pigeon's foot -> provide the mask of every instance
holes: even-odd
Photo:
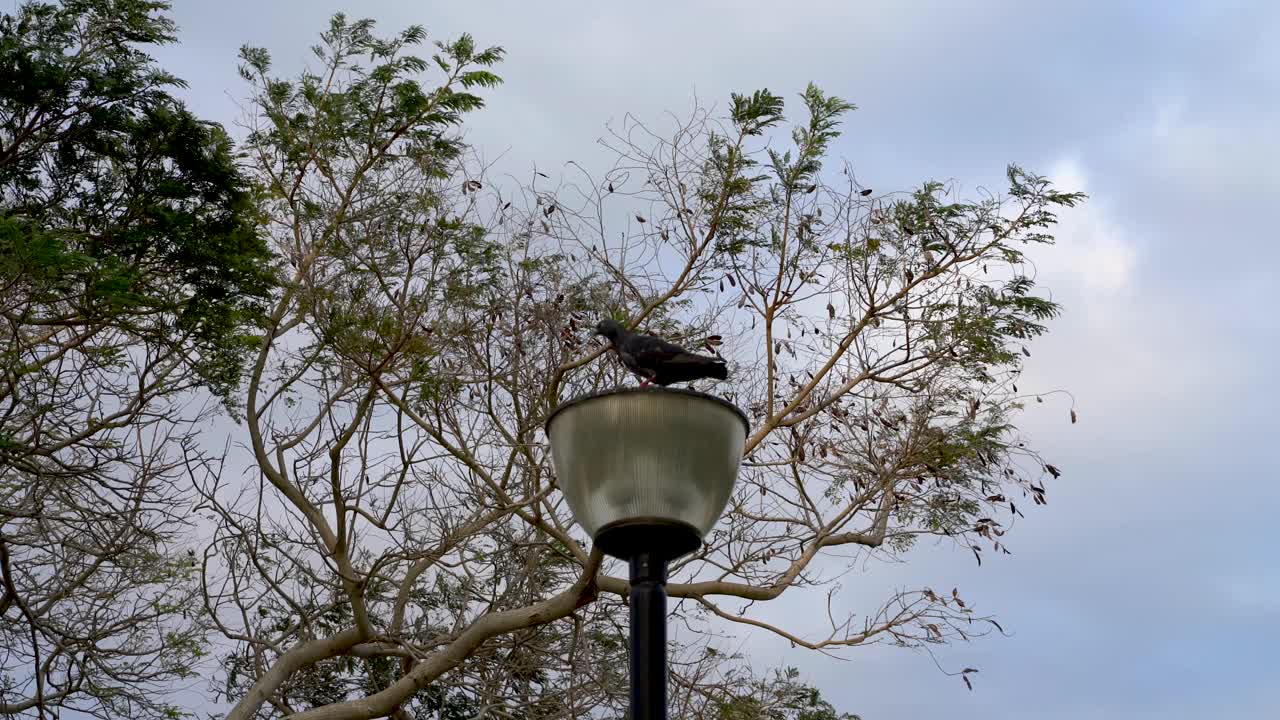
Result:
[[[643,388],[651,384],[652,380],[653,379],[645,379],[639,386],[639,388]]]

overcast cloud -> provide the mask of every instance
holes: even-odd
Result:
[[[1081,423],[1069,425],[1065,399],[1032,406],[1023,421],[1029,437],[1066,475],[1049,487],[1049,506],[1029,511],[1011,538],[1014,554],[974,567],[972,557],[943,546],[922,549],[902,566],[875,566],[846,578],[847,602],[874,601],[897,585],[957,586],[984,611],[995,612],[1012,635],[939,652],[943,667],[980,666],[975,693],[939,673],[928,656],[888,648],[859,650],[846,663],[794,650],[767,636],[747,639],[763,668],[780,659],[798,666],[839,708],[873,718],[1209,718],[1280,718],[1280,545],[1271,524],[1280,513],[1280,474],[1275,469],[1278,327],[1275,309],[1280,243],[1270,209],[1280,206],[1280,2],[808,2],[800,4],[725,2],[586,3],[264,0],[174,0],[182,44],[159,52],[163,64],[191,84],[187,96],[198,113],[231,124],[243,89],[235,71],[237,48],[245,42],[270,48],[285,75],[296,69],[332,11],[376,18],[387,33],[420,22],[438,39],[465,32],[508,49],[501,86],[470,124],[469,139],[513,174],[576,160],[603,171],[605,159],[594,140],[627,112],[647,120],[762,86],[794,98],[809,80],[859,105],[837,149],[876,190],[902,189],[930,178],[999,187],[1006,163],[1017,162],[1091,194],[1091,202],[1064,218],[1059,246],[1036,256],[1040,276],[1067,311],[1034,349],[1023,385],[1038,390],[1067,387],[1076,397]],[[779,614],[805,608],[798,596],[768,611]]]

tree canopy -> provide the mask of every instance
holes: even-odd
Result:
[[[188,406],[206,392],[233,407],[246,351],[256,343],[254,325],[276,279],[269,250],[257,228],[255,198],[236,164],[230,139],[221,127],[193,116],[171,93],[181,82],[158,68],[142,47],[175,40],[165,3],[136,0],[69,0],[60,4],[28,3],[0,16],[0,384],[0,616],[0,716],[27,713],[44,717],[62,707],[105,717],[153,717],[175,712],[155,692],[190,674],[206,647],[192,559],[173,543],[189,530],[183,498],[190,495],[182,463],[200,452],[190,439],[203,414]]]
[[[527,182],[498,180],[462,138],[466,120],[498,85],[503,51],[465,36],[433,42],[421,26],[382,36],[372,21],[335,15],[303,71],[281,78],[267,49],[244,47],[239,66],[250,95],[238,154],[222,128],[192,116],[172,94],[181,82],[158,68],[143,48],[175,39],[165,3],[142,0],[69,0],[60,5],[26,4],[0,22],[0,251],[5,353],[0,415],[1,716],[70,708],[109,718],[180,715],[162,691],[205,667],[231,719],[622,717],[626,703],[626,570],[591,547],[558,490],[542,423],[561,401],[631,381],[591,329],[604,317],[726,358],[732,380],[698,386],[738,404],[751,420],[739,482],[726,512],[701,549],[672,565],[672,709],[678,716],[722,720],[848,720],[791,668],[760,674],[725,642],[737,630],[772,633],[796,646],[835,654],[878,643],[920,650],[1000,629],[953,587],[888,590],[880,603],[845,612],[835,577],[908,554],[921,537],[953,542],[967,561],[1003,551],[1013,518],[1046,499],[1046,478],[1061,474],[1018,435],[1026,346],[1059,311],[1028,272],[1027,251],[1052,242],[1056,213],[1084,199],[1014,165],[1003,190],[966,197],[957,186],[928,181],[908,190],[874,190],[835,151],[853,104],[810,84],[794,102],[767,89],[738,93],[664,128],[629,118],[602,139],[614,165],[533,172]],[[829,627],[817,632],[768,622],[758,609],[785,593],[826,605]],[[225,443],[197,435],[220,407],[237,421]]]
[[[362,718],[501,714],[527,718],[621,713],[625,698],[621,631],[627,584],[574,524],[556,487],[541,423],[560,401],[628,380],[590,331],[604,315],[725,356],[735,369],[732,383],[707,387],[745,408],[753,420],[740,483],[728,511],[700,551],[675,563],[669,591],[679,627],[672,702],[691,717],[830,716],[822,702],[762,705],[768,683],[716,645],[735,625],[776,633],[796,645],[832,653],[876,643],[920,648],[981,635],[998,626],[952,590],[906,589],[814,636],[764,622],[750,608],[787,593],[837,591],[824,568],[846,571],[863,557],[903,557],[920,536],[950,538],[970,557],[1001,550],[1018,502],[1043,503],[1045,475],[1058,474],[1018,437],[1015,424],[1025,346],[1058,311],[1025,273],[1026,248],[1051,242],[1056,210],[1082,199],[1021,168],[1009,167],[1005,192],[967,200],[939,182],[878,196],[830,156],[850,103],[808,86],[789,134],[783,97],[764,90],[732,96],[725,113],[705,108],[674,128],[657,130],[631,120],[604,139],[618,163],[597,175],[575,164],[516,186],[495,181],[458,138],[466,113],[480,108],[502,52],[463,37],[418,55],[427,38],[417,26],[383,39],[371,23],[337,16],[310,66],[293,80],[275,77],[266,50],[243,50],[243,74],[254,90],[245,143],[268,234],[290,269],[267,314],[266,336],[248,373],[244,441],[249,483],[220,463],[204,464],[199,491],[220,520],[206,554],[207,602],[223,636],[234,643],[222,692],[236,706],[229,717]]]

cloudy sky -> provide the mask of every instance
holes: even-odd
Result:
[[[715,2],[576,3],[283,0],[174,0],[182,44],[158,53],[164,65],[190,82],[189,101],[204,116],[232,123],[243,89],[235,73],[235,51],[244,42],[269,48],[283,73],[295,71],[332,11],[376,18],[385,32],[420,22],[437,38],[467,32],[508,50],[501,86],[470,125],[469,139],[515,174],[575,160],[604,169],[595,138],[627,112],[646,119],[763,86],[792,98],[810,81],[859,105],[836,152],[852,162],[861,180],[879,190],[902,189],[931,178],[998,187],[1006,163],[1017,162],[1091,194],[1091,202],[1064,218],[1059,246],[1036,257],[1040,277],[1068,312],[1036,345],[1025,386],[1073,391],[1081,423],[1069,425],[1065,401],[1034,405],[1023,421],[1029,436],[1065,474],[1012,537],[1013,554],[974,568],[972,558],[945,547],[921,549],[907,565],[875,568],[847,579],[849,602],[876,599],[898,585],[957,586],[1014,634],[939,652],[943,667],[980,666],[975,693],[939,673],[929,656],[885,648],[856,651],[844,662],[802,654],[764,636],[747,641],[763,667],[780,659],[796,665],[841,708],[872,718],[1160,718],[1280,718],[1280,523],[1280,480],[1274,451],[1280,326],[1274,311],[1280,247],[1273,215],[1280,179],[1280,2],[1014,2],[807,2],[785,10],[781,3]],[[799,597],[770,612],[803,610]]]

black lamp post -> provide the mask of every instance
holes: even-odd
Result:
[[[546,423],[559,485],[576,519],[605,554],[630,562],[631,720],[665,720],[667,693],[666,633],[666,587],[668,562],[700,548],[703,538],[722,514],[732,490],[749,426],[746,416],[735,406],[714,396],[687,390],[636,388],[592,394],[564,403],[553,412]]]

